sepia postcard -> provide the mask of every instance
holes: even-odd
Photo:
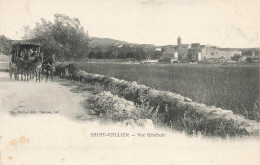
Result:
[[[87,0],[0,0],[0,165],[171,165],[260,165],[260,30],[260,0]]]

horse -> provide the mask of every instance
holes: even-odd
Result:
[[[26,73],[28,66],[28,61],[25,60],[21,58],[17,58],[16,62],[17,70],[17,80],[19,80],[19,74],[21,74],[21,78],[22,82],[24,80],[23,77],[24,76],[25,76],[25,80],[27,79],[28,82],[28,74],[26,74]]]
[[[53,56],[47,58],[47,59],[43,61],[43,66],[42,68],[43,72],[46,71],[46,82],[47,82],[50,74],[51,78],[51,81],[53,81],[53,74],[55,70],[54,63],[54,55],[51,55]]]
[[[9,66],[9,75],[12,80],[12,76],[14,73],[14,78],[17,79],[17,67],[15,63],[11,63],[10,61]]]
[[[29,63],[27,70],[27,78],[29,73],[30,75],[30,80],[31,78],[31,74],[33,74],[33,75],[32,75],[34,79],[34,74],[37,74],[36,75],[36,82],[41,80],[40,77],[41,72],[42,68],[43,55],[42,54],[37,56],[36,55],[35,59],[31,60]]]
[[[16,61],[16,57],[14,53],[12,53],[10,58],[9,69],[9,75],[12,80],[12,76],[14,73],[14,78],[17,79],[17,68]]]
[[[53,75],[55,68],[53,65],[49,64],[48,64],[44,66],[44,68],[46,71],[46,81],[48,81],[49,75],[51,77],[51,81],[53,81]]]
[[[31,74],[33,74],[32,77],[34,80],[34,75],[35,73],[36,81],[36,82],[41,80],[40,77],[41,72],[42,64],[41,62],[35,62],[37,63],[32,63],[28,66],[27,71],[27,76],[28,78],[30,73],[30,80],[31,78]]]

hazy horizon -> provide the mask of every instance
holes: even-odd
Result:
[[[259,36],[260,30],[259,26],[260,20],[260,2],[253,0],[244,1],[242,0],[213,0],[209,2],[205,0],[124,0],[73,0],[75,1],[67,0],[35,0],[31,1],[25,0],[2,0],[0,3],[0,35],[4,35],[12,39],[20,39],[24,34],[23,26],[27,26],[34,27],[36,22],[40,22],[40,17],[49,21],[53,21],[55,13],[62,13],[72,17],[78,17],[86,32],[88,31],[90,37],[109,38],[126,42],[139,44],[170,45],[177,45],[177,36],[181,35],[183,44],[198,43],[205,45],[212,45],[220,47],[235,48],[251,48],[260,47],[260,40]]]

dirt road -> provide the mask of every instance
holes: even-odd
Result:
[[[34,80],[28,82],[17,81],[9,78],[7,73],[3,72],[0,72],[0,79],[1,85],[0,85],[2,105],[2,110],[7,113],[11,114],[15,116],[26,116],[48,114],[57,115],[61,115],[68,118],[72,119],[76,119],[76,117],[83,115],[87,115],[80,104],[84,99],[82,94],[77,94],[70,92],[68,87],[61,85],[60,83],[47,81],[49,82],[47,84],[44,80],[39,83]]]
[[[75,164],[79,165],[84,164],[126,164],[155,165],[200,164],[198,165],[207,164],[237,164],[260,164],[260,159],[259,155],[260,151],[259,139],[230,140],[226,141],[215,139],[205,139],[201,137],[188,137],[182,134],[169,132],[157,129],[145,130],[138,128],[133,129],[114,124],[102,125],[95,121],[91,121],[91,117],[85,112],[80,103],[89,95],[81,93],[77,94],[70,91],[71,87],[55,82],[44,82],[39,83],[33,82],[25,82],[10,80],[7,72],[0,72],[0,149],[1,153],[0,160],[0,165],[5,165],[14,164],[18,165]],[[113,134],[124,133],[131,135],[128,137],[112,137]],[[166,137],[149,137],[149,135],[156,134],[165,133]],[[102,137],[99,133],[111,134],[111,136]]]

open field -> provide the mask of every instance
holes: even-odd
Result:
[[[143,84],[156,89],[169,91],[180,94],[186,97],[188,97],[197,102],[232,110],[235,113],[240,114],[251,119],[259,120],[258,116],[256,116],[256,112],[259,111],[259,106],[254,108],[254,105],[259,97],[259,65],[200,65],[184,64],[162,65],[157,64],[151,65],[140,65],[108,64],[95,64],[87,63],[89,64],[80,63],[81,68],[87,72],[100,74],[130,81],[135,81],[139,84]]]

